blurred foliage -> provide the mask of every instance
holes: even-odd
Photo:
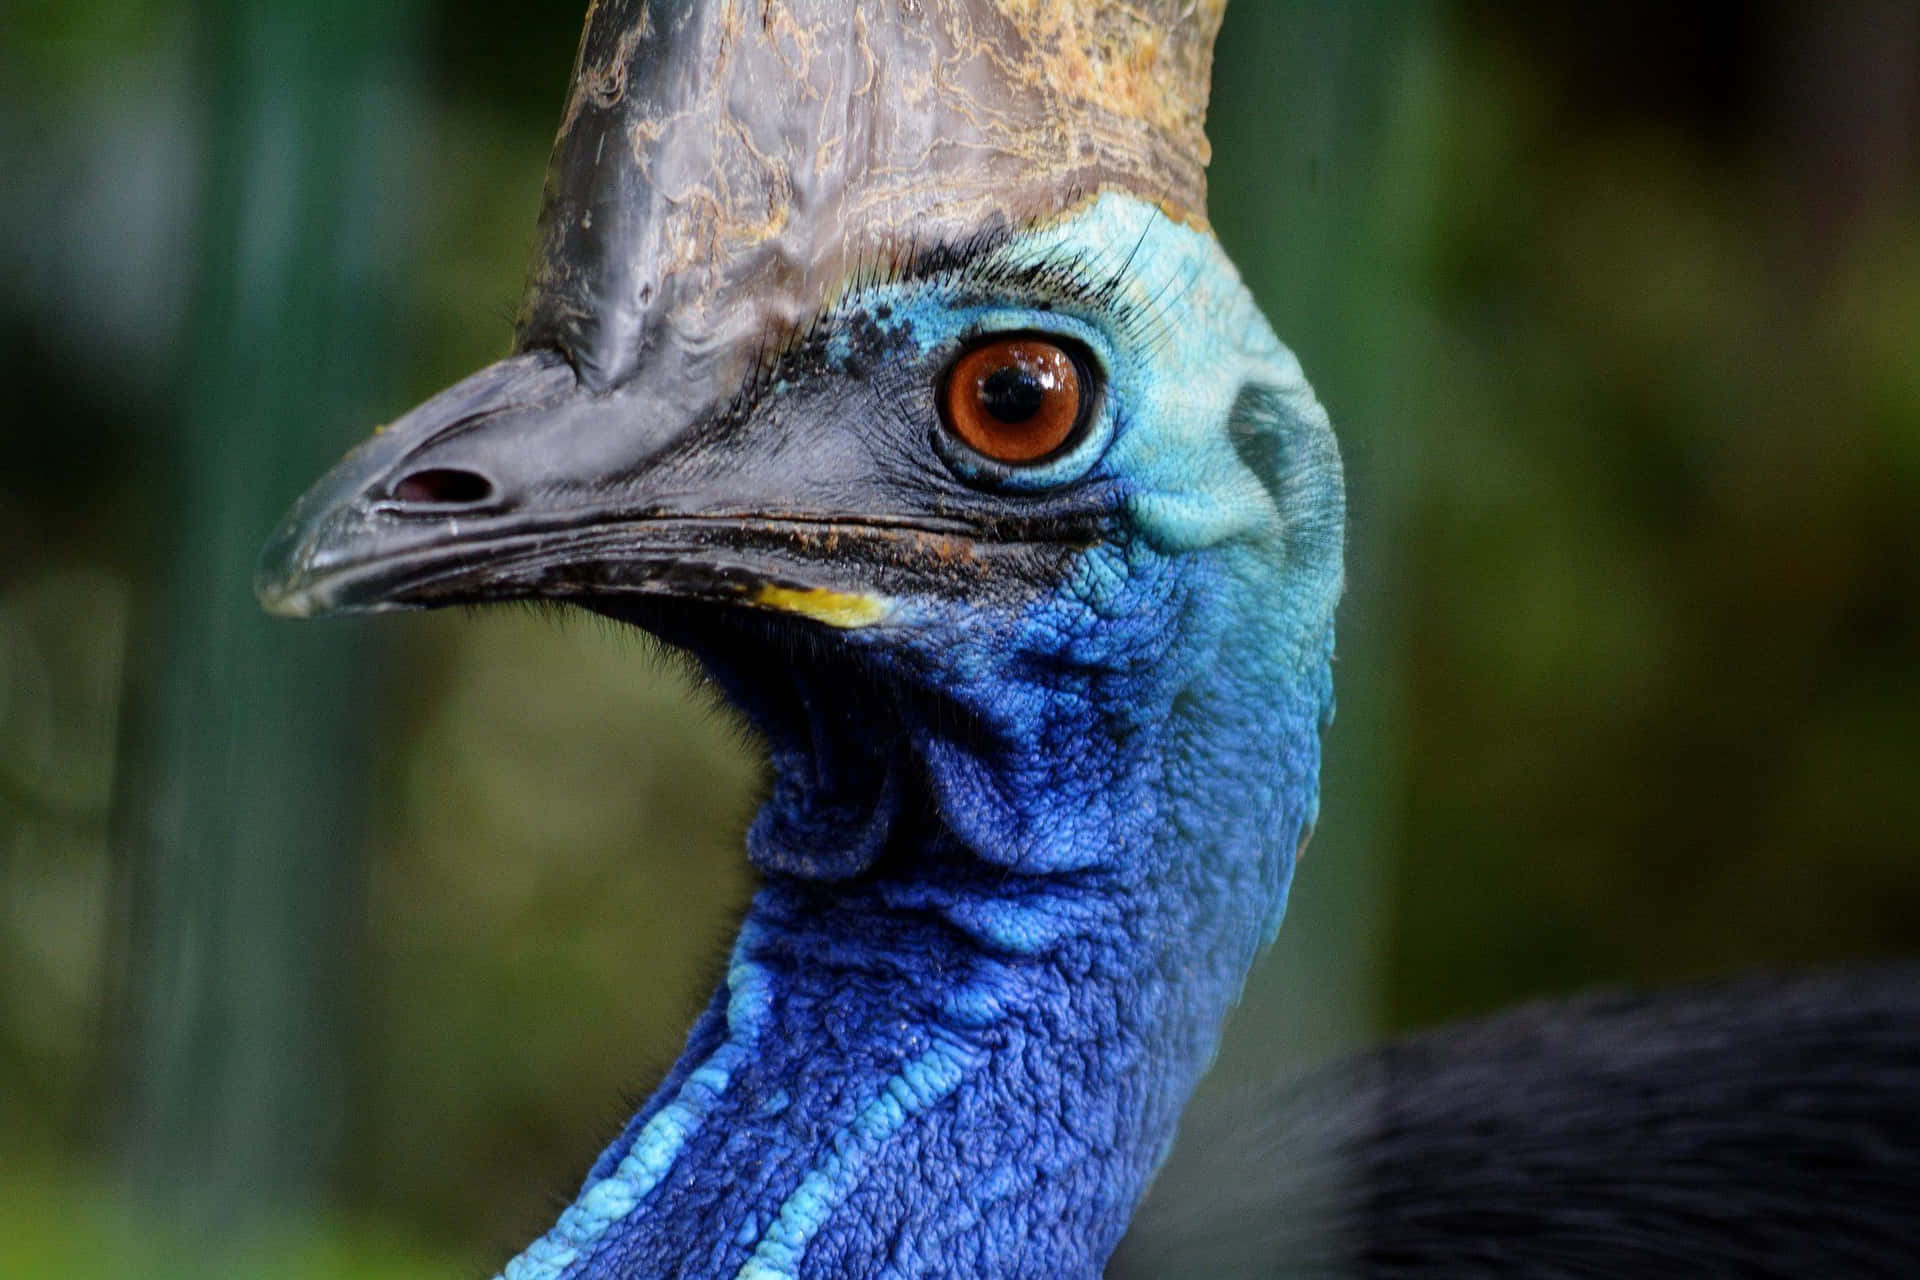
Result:
[[[392,684],[397,739],[374,804],[380,817],[369,897],[369,973],[354,1158],[361,1194],[372,1204],[404,1203],[469,1246],[509,1252],[542,1229],[557,1197],[629,1111],[624,1098],[666,1067],[723,968],[731,921],[746,901],[746,869],[740,853],[755,771],[741,734],[711,703],[690,695],[678,665],[648,639],[580,615],[559,622],[531,610],[403,621],[406,664]]]
[[[1400,1018],[1452,1013],[1601,977],[1647,981],[1910,952],[1920,940],[1920,895],[1913,886],[1920,709],[1920,571],[1912,534],[1920,481],[1920,198],[1919,14],[1909,6],[1864,4],[1833,9],[1589,14],[1514,26],[1492,5],[1459,44],[1424,272],[1445,346],[1434,373],[1409,594],[1408,782],[1396,874],[1394,1004]]]
[[[16,1159],[7,1166],[4,1196],[0,1196],[0,1275],[23,1279],[58,1276],[63,1280],[204,1280],[208,1275],[246,1277],[251,1280],[455,1280],[466,1272],[388,1230],[340,1216],[322,1227],[304,1222],[210,1240],[204,1231],[187,1229],[165,1216],[139,1210],[97,1184],[22,1164]]]
[[[1350,638],[1392,655],[1391,705],[1348,757],[1381,762],[1375,821],[1387,843],[1377,1006],[1399,1027],[1583,984],[1826,963],[1919,950],[1920,602],[1920,29],[1912,5],[1527,7],[1461,0],[1405,64],[1344,57],[1329,75],[1405,75],[1382,190],[1407,180],[1391,236],[1326,218],[1314,252],[1368,260],[1348,278],[1393,282],[1392,341],[1364,350],[1292,309],[1315,263],[1259,228],[1320,217],[1345,179],[1335,156],[1263,155],[1245,130],[1214,173],[1222,230],[1341,420],[1380,363],[1406,421],[1349,444],[1358,531],[1391,530],[1389,602],[1347,617]],[[496,1262],[536,1229],[683,1034],[747,887],[737,847],[755,784],[751,744],[648,642],[595,623],[510,612],[397,620],[382,627],[363,926],[339,944],[356,992],[345,1167],[330,1235],[298,1223],[241,1262],[180,1264],[236,1274],[469,1274]],[[106,840],[135,596],[150,587],[142,551],[179,516],[154,478],[175,454],[201,112],[190,29],[166,5],[94,2],[28,5],[0,51],[0,310],[0,362],[8,387],[0,497],[0,1247],[0,1274],[165,1274],[113,1243],[165,1235],[104,1191],[118,1084],[103,1066],[116,885]],[[580,10],[578,3],[428,5],[396,284],[397,410],[504,350]],[[1261,42],[1224,42],[1221,112],[1259,113],[1262,76],[1231,65]],[[1272,0],[1239,0],[1232,22],[1258,24]],[[1316,909],[1310,858],[1294,921]]]

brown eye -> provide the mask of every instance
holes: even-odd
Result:
[[[1004,464],[1027,464],[1046,458],[1067,442],[1080,422],[1085,391],[1078,362],[1066,350],[1042,338],[1021,337],[991,340],[967,352],[952,367],[941,394],[942,417],[949,429],[976,452]]]

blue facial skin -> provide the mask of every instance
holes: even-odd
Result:
[[[1339,460],[1326,416],[1213,239],[1132,198],[1111,194],[989,251],[1000,268],[851,288],[824,321],[856,313],[927,352],[994,332],[1044,332],[1080,343],[1105,379],[1090,427],[1061,457],[1016,472],[994,467],[928,428],[930,459],[984,487],[1037,498],[1070,486],[1106,495],[1116,533],[1069,556],[1054,580],[1027,591],[894,596],[871,624],[835,631],[802,622],[778,705],[729,645],[678,632],[768,738],[776,780],[748,844],[763,879],[720,988],[663,1085],[600,1159],[559,1224],[504,1270],[509,1280],[579,1277],[1096,1277],[1172,1141],[1179,1112],[1209,1062],[1251,962],[1280,924],[1296,854],[1316,815],[1320,736],[1332,716],[1333,613],[1342,583],[1343,500]],[[1027,282],[1001,297],[977,286],[998,275]],[[1070,276],[1103,288],[1050,291],[1046,280]]]

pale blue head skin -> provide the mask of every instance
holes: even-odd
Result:
[[[668,1079],[602,1157],[558,1225],[504,1270],[509,1280],[628,1276],[1096,1276],[1171,1143],[1180,1109],[1209,1063],[1251,961],[1280,924],[1295,859],[1317,814],[1320,735],[1330,720],[1334,613],[1342,582],[1341,466],[1325,413],[1212,237],[1125,195],[1107,194],[1056,222],[1018,234],[950,273],[852,285],[821,319],[829,336],[874,324],[904,353],[903,367],[986,332],[1038,331],[1077,339],[1105,372],[1105,393],[1088,434],[1065,455],[997,482],[1038,502],[1054,491],[1097,492],[1113,516],[1107,532],[1022,589],[893,596],[797,652],[775,708],[765,679],[695,631],[679,633],[768,736],[777,777],[749,838],[749,853],[764,876],[725,979]]]

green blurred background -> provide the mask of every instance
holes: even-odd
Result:
[[[0,20],[0,927],[0,1275],[458,1276],[485,1273],[545,1223],[698,1007],[748,883],[737,850],[758,770],[737,729],[643,640],[587,621],[510,611],[298,626],[260,617],[247,587],[253,553],[284,504],[367,428],[504,351],[582,6],[575,0],[15,1]],[[1353,491],[1354,563],[1322,824],[1280,946],[1257,972],[1220,1069],[1240,1077],[1396,1030],[1577,986],[1847,962],[1920,951],[1920,7],[1907,0],[1546,6],[1236,0],[1220,50],[1213,127],[1215,224],[1343,427]]]

